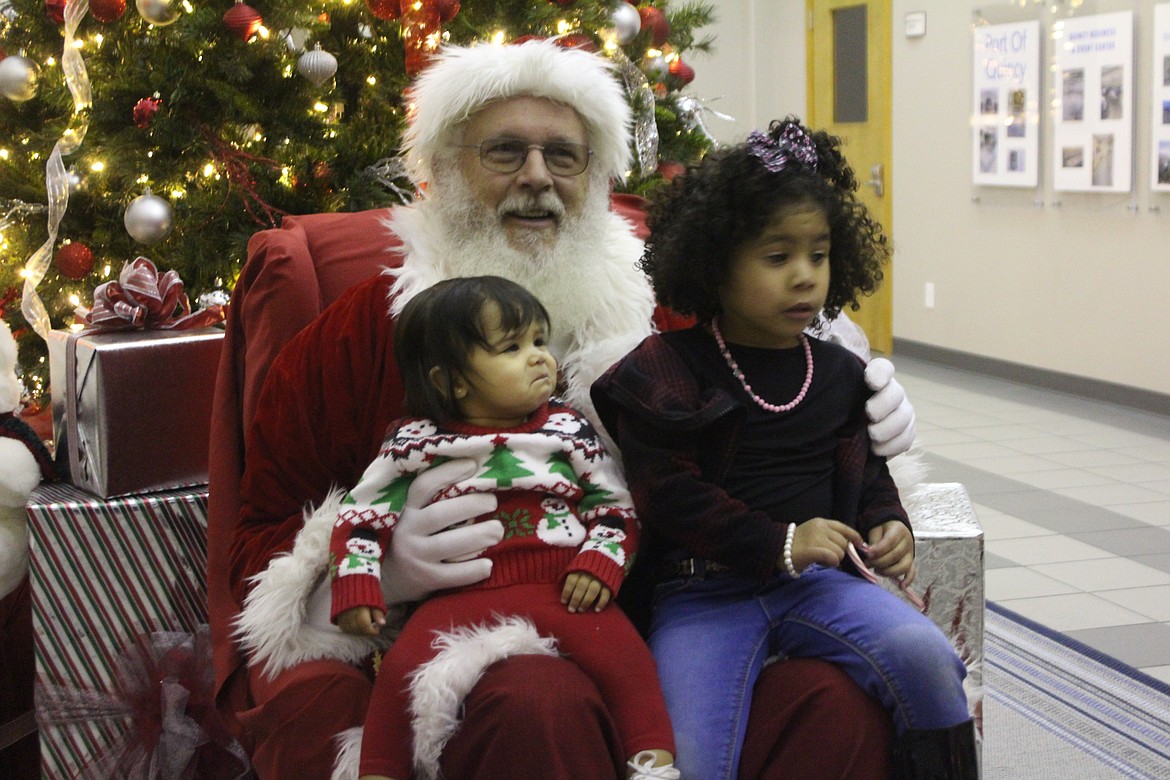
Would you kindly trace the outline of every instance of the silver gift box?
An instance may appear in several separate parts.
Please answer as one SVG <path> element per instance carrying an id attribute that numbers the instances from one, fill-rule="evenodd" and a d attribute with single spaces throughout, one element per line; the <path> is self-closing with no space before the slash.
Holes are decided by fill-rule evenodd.
<path id="1" fill-rule="evenodd" d="M 207 483 L 211 405 L 223 334 L 221 328 L 209 327 L 183 331 L 153 330 L 81 333 L 51 331 L 49 340 L 51 389 L 56 462 L 72 484 L 105 498 Z M 68 358 L 72 339 L 76 350 L 72 363 Z"/>

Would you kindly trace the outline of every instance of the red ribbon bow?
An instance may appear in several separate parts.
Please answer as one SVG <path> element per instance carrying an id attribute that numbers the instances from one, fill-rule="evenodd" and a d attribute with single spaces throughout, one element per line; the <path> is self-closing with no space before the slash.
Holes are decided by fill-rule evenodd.
<path id="1" fill-rule="evenodd" d="M 192 313 L 189 301 L 178 273 L 171 269 L 160 276 L 155 266 L 149 259 L 140 256 L 124 266 L 117 281 L 103 283 L 94 290 L 94 307 L 81 316 L 81 320 L 92 329 L 108 331 L 130 329 L 182 330 L 211 325 L 223 320 L 225 315 L 222 305 L 213 305 Z"/>

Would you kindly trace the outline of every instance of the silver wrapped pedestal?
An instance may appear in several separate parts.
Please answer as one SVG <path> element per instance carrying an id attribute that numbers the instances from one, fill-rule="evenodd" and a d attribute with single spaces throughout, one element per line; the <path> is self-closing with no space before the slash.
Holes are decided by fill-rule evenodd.
<path id="1" fill-rule="evenodd" d="M 966 683 L 969 705 L 980 734 L 982 730 L 983 659 L 984 629 L 984 536 L 968 494 L 961 483 L 926 483 L 903 492 L 902 499 L 910 517 L 916 540 L 917 575 L 912 588 L 927 603 L 926 613 L 946 634 L 967 666 L 968 676 Z M 887 587 L 897 594 L 899 589 L 886 581 Z"/>

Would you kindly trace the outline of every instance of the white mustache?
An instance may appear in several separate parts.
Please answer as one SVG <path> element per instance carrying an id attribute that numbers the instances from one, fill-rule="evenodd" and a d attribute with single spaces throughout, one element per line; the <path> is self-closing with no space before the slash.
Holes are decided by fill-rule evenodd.
<path id="1" fill-rule="evenodd" d="M 509 196 L 502 201 L 497 208 L 497 213 L 500 217 L 516 214 L 526 214 L 547 213 L 558 219 L 564 215 L 565 208 L 561 200 L 554 192 L 546 191 L 535 195 L 518 194 Z"/>

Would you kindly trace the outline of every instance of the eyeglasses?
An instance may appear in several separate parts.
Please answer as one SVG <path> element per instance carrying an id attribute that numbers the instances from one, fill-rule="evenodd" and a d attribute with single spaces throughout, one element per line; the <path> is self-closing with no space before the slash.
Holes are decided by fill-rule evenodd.
<path id="1" fill-rule="evenodd" d="M 522 168 L 532 150 L 540 150 L 546 167 L 550 173 L 560 176 L 576 176 L 585 171 L 593 152 L 586 145 L 570 142 L 552 141 L 542 144 L 529 144 L 520 139 L 487 139 L 476 145 L 455 145 L 459 148 L 474 149 L 478 150 L 480 162 L 488 170 L 499 173 L 514 173 Z"/>

